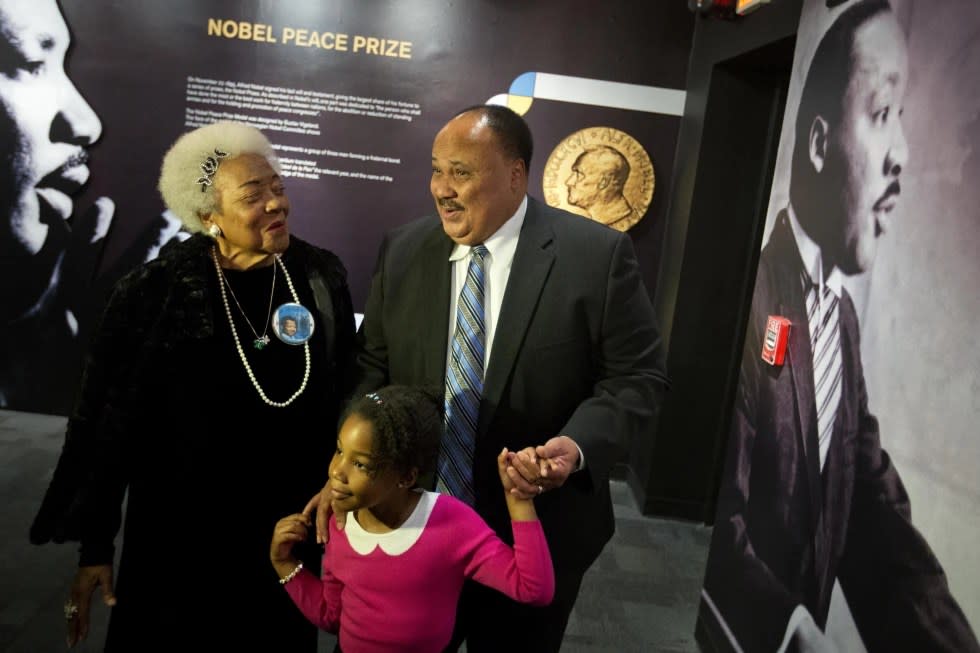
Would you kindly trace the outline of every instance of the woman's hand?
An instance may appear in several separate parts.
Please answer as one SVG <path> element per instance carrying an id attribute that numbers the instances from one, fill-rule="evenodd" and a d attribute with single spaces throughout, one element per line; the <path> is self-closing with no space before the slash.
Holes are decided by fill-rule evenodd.
<path id="1" fill-rule="evenodd" d="M 104 604 L 111 607 L 117 603 L 113 590 L 113 568 L 111 564 L 103 565 L 85 566 L 79 567 L 72 582 L 69 599 L 65 606 L 65 615 L 67 623 L 67 646 L 71 647 L 86 638 L 89 632 L 92 595 L 97 587 L 101 586 Z"/>
<path id="2" fill-rule="evenodd" d="M 329 539 L 329 515 L 334 514 L 338 529 L 343 531 L 346 521 L 346 511 L 336 511 L 332 503 L 331 483 L 329 478 L 323 489 L 309 501 L 303 510 L 303 514 L 309 518 L 315 509 L 316 538 L 317 544 L 325 544 Z"/>

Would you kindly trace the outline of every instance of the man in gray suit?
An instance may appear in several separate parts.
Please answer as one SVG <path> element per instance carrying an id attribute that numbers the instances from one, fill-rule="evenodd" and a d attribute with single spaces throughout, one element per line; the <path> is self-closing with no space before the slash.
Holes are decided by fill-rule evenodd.
<path id="1" fill-rule="evenodd" d="M 472 248 L 487 248 L 484 305 L 486 329 L 485 363 L 471 466 L 475 508 L 503 539 L 512 541 L 510 523 L 494 462 L 503 447 L 522 453 L 514 459 L 513 477 L 523 496 L 534 496 L 556 569 L 556 597 L 545 609 L 525 606 L 475 584 L 464 587 L 453 648 L 466 638 L 468 652 L 522 650 L 538 653 L 558 650 L 583 575 L 614 532 L 614 517 L 607 483 L 612 465 L 623 458 L 632 440 L 650 437 L 655 413 L 667 384 L 662 343 L 629 236 L 584 218 L 551 208 L 526 195 L 532 147 L 530 129 L 519 115 L 502 106 L 482 105 L 463 110 L 442 127 L 433 144 L 430 189 L 439 213 L 392 230 L 382 244 L 359 336 L 363 347 L 357 362 L 357 393 L 364 393 L 390 383 L 444 385 L 456 321 L 455 315 Z M 323 511 L 319 512 L 318 533 L 325 533 Z M 453 389 L 447 389 L 447 406 L 453 399 Z"/>

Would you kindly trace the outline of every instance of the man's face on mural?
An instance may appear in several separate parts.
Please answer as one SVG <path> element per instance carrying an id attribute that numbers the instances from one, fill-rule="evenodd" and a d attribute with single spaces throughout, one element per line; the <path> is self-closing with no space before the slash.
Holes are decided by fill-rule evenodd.
<path id="1" fill-rule="evenodd" d="M 0 255 L 9 256 L 38 253 L 52 229 L 63 229 L 73 210 L 72 196 L 88 178 L 86 148 L 99 138 L 102 125 L 92 109 L 81 96 L 65 72 L 64 59 L 69 43 L 69 33 L 55 0 L 0 0 L 0 170 Z"/>
<path id="2" fill-rule="evenodd" d="M 844 93 L 839 125 L 828 125 L 827 149 L 824 172 L 837 188 L 836 192 L 827 194 L 840 205 L 826 214 L 825 219 L 839 222 L 828 226 L 825 232 L 828 242 L 821 243 L 826 261 L 837 266 L 847 275 L 867 271 L 874 262 L 878 238 L 890 228 L 892 211 L 897 205 L 900 191 L 899 176 L 907 161 L 908 149 L 901 121 L 902 106 L 907 82 L 907 53 L 903 35 L 893 12 L 883 12 L 856 29 L 852 51 L 852 72 Z"/>

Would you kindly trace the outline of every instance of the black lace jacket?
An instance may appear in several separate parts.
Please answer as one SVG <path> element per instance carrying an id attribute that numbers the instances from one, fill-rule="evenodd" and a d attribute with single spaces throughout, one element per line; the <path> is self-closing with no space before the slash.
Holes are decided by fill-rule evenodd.
<path id="1" fill-rule="evenodd" d="M 222 304 L 209 294 L 207 275 L 211 273 L 210 239 L 198 234 L 185 241 L 168 243 L 157 258 L 134 269 L 116 284 L 86 358 L 80 389 L 68 422 L 65 443 L 53 477 L 30 530 L 31 543 L 100 540 L 119 529 L 122 488 L 106 489 L 106 479 L 118 478 L 127 456 L 127 433 L 138 427 L 146 406 L 156 399 L 148 388 L 155 372 L 152 363 L 189 340 L 211 337 L 214 330 L 215 308 Z M 328 366 L 330 379 L 347 379 L 354 346 L 354 317 L 344 266 L 336 255 L 292 236 L 288 255 L 294 266 L 298 261 L 315 299 L 317 320 L 326 338 L 325 360 L 318 363 Z M 335 397 L 344 397 L 348 389 L 336 380 L 330 389 Z M 102 561 L 108 553 L 103 550 L 92 555 Z M 107 494 L 115 509 L 106 511 Z"/>

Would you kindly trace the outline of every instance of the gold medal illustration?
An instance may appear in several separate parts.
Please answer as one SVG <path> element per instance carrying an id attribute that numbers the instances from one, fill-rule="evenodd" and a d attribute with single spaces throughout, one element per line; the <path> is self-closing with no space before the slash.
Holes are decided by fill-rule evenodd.
<path id="1" fill-rule="evenodd" d="M 573 133 L 560 142 L 548 157 L 543 174 L 543 189 L 545 201 L 551 206 L 574 212 L 621 231 L 626 231 L 642 219 L 651 203 L 655 184 L 655 175 L 652 163 L 645 149 L 629 134 L 610 127 L 589 127 Z"/>

